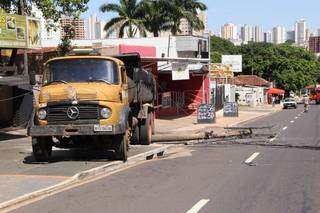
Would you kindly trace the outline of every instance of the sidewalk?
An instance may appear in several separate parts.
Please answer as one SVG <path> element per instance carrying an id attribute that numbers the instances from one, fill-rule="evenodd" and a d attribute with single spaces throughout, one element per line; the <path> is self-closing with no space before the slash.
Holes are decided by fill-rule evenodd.
<path id="1" fill-rule="evenodd" d="M 236 126 L 241 123 L 252 120 L 256 118 L 262 117 L 281 110 L 281 106 L 277 104 L 274 108 L 270 105 L 263 105 L 255 107 L 244 107 L 240 106 L 239 111 L 239 117 L 223 117 L 223 110 L 218 111 L 216 114 L 216 123 L 210 124 L 197 124 L 197 120 L 196 116 L 192 115 L 181 117 L 174 117 L 166 119 L 156 119 L 155 123 L 156 125 L 156 135 L 185 133 L 186 134 L 196 134 L 201 132 L 210 130 L 215 133 L 219 133 L 224 132 L 224 127 Z"/>

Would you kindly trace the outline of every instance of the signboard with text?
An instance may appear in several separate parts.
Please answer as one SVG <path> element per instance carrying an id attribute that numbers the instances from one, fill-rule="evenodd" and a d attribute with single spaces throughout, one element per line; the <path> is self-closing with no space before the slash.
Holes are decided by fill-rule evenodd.
<path id="1" fill-rule="evenodd" d="M 235 102 L 225 102 L 224 105 L 224 117 L 238 117 L 238 104 Z"/>
<path id="2" fill-rule="evenodd" d="M 0 12 L 0 47 L 5 48 L 27 48 L 27 23 L 26 16 L 11 14 Z"/>
<path id="3" fill-rule="evenodd" d="M 172 63 L 172 80 L 188 80 L 190 79 L 189 72 L 188 63 Z"/>
<path id="4" fill-rule="evenodd" d="M 212 63 L 210 69 L 210 77 L 213 78 L 232 78 L 234 74 L 233 75 L 232 66 L 230 65 L 224 65 L 220 63 Z"/>
<path id="5" fill-rule="evenodd" d="M 232 71 L 235 72 L 242 72 L 242 55 L 222 55 L 222 59 L 221 63 L 224 65 L 231 65 L 232 67 Z"/>
<path id="6" fill-rule="evenodd" d="M 213 105 L 211 104 L 201 104 L 198 106 L 197 113 L 197 122 L 200 123 L 215 123 L 215 109 Z"/>

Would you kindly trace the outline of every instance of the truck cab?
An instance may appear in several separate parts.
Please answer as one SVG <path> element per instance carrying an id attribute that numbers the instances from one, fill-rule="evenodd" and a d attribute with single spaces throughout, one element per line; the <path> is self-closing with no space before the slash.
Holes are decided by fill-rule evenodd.
<path id="1" fill-rule="evenodd" d="M 139 143 L 146 144 L 140 136 L 145 125 L 151 123 L 153 97 L 147 102 L 141 102 L 137 96 L 138 88 L 142 81 L 132 79 L 128 73 L 129 67 L 121 60 L 115 57 L 84 55 L 80 56 L 70 56 L 55 58 L 48 61 L 45 65 L 42 84 L 39 93 L 35 98 L 33 117 L 30 124 L 28 133 L 32 138 L 33 155 L 37 161 L 49 161 L 52 151 L 52 146 L 72 148 L 72 147 L 97 145 L 98 147 L 109 148 L 113 149 L 115 153 L 115 159 L 126 161 L 128 148 L 131 139 L 135 136 L 135 140 Z M 145 72 L 142 69 L 136 68 L 132 70 L 137 74 Z M 151 143 L 151 136 L 148 132 L 147 144 Z"/>

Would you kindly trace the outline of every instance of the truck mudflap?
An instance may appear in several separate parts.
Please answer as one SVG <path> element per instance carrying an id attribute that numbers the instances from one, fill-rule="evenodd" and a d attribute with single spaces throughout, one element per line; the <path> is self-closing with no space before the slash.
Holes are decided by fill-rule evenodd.
<path id="1" fill-rule="evenodd" d="M 126 130 L 125 126 L 121 124 L 111 125 L 90 124 L 89 126 L 88 124 L 82 125 L 77 125 L 69 124 L 67 125 L 52 125 L 40 126 L 34 125 L 30 127 L 29 128 L 28 135 L 31 136 L 71 136 L 92 135 L 111 135 L 124 134 Z"/>

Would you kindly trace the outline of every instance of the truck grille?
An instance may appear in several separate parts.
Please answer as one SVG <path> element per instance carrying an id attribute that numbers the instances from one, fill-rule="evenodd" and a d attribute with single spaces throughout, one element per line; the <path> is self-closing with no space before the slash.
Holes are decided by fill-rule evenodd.
<path id="1" fill-rule="evenodd" d="M 58 105 L 54 106 L 51 106 L 47 107 L 47 120 L 49 124 L 56 123 L 64 123 L 62 124 L 69 123 L 95 123 L 98 121 L 99 117 L 99 107 L 96 105 Z M 68 109 L 71 107 L 75 107 L 77 108 L 73 111 L 78 115 L 73 117 L 75 118 L 70 118 L 70 116 L 68 116 Z"/>

